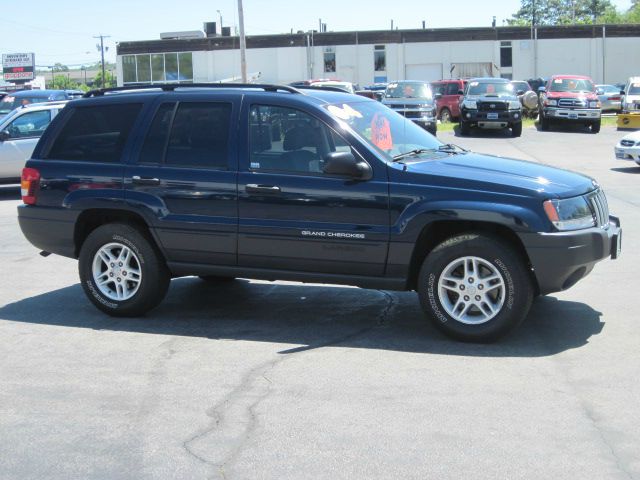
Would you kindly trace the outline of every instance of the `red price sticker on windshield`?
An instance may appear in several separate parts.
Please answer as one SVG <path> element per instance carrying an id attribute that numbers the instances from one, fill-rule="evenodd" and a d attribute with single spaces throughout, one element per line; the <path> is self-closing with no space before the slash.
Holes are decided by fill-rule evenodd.
<path id="1" fill-rule="evenodd" d="M 389 120 L 385 117 L 379 114 L 375 114 L 371 122 L 372 142 L 379 148 L 384 151 L 391 150 L 393 147 L 393 142 L 391 133 Z"/>

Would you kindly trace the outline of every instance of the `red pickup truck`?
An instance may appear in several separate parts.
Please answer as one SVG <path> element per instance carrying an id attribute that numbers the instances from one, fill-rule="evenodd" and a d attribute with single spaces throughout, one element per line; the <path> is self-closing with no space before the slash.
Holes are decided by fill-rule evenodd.
<path id="1" fill-rule="evenodd" d="M 592 133 L 599 133 L 601 125 L 601 105 L 597 95 L 595 86 L 590 78 L 586 76 L 570 75 L 555 75 L 550 78 L 545 87 L 540 87 L 540 125 L 542 130 L 548 130 L 553 122 L 565 122 L 580 123 L 591 128 Z"/>

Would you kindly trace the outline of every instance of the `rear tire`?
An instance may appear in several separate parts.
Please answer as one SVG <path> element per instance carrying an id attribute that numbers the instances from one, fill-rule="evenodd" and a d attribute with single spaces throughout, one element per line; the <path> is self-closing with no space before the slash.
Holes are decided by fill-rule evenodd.
<path id="1" fill-rule="evenodd" d="M 499 238 L 482 233 L 467 233 L 452 237 L 439 244 L 425 259 L 418 277 L 418 294 L 423 309 L 435 326 L 447 335 L 458 340 L 484 343 L 494 341 L 507 333 L 521 323 L 528 313 L 533 299 L 534 290 L 526 262 L 513 247 Z"/>
<path id="2" fill-rule="evenodd" d="M 151 239 L 130 225 L 113 223 L 101 226 L 91 232 L 81 247 L 79 258 L 79 273 L 82 286 L 89 300 L 100 310 L 112 316 L 121 317 L 140 316 L 157 306 L 165 297 L 170 281 L 170 273 L 161 254 Z"/>

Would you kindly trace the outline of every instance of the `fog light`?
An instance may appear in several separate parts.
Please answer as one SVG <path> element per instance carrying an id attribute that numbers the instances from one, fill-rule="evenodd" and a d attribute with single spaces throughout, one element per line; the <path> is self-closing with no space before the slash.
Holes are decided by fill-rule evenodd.
<path id="1" fill-rule="evenodd" d="M 470 113 L 466 113 L 466 118 L 469 118 L 467 119 L 471 118 L 471 114 Z"/>
<path id="2" fill-rule="evenodd" d="M 521 116 L 517 113 L 515 113 L 514 116 L 515 119 L 517 119 Z"/>

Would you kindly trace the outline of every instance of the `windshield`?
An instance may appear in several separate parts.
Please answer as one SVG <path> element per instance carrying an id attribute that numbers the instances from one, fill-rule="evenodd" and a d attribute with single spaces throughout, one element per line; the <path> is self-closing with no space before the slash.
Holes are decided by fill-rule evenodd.
<path id="1" fill-rule="evenodd" d="M 404 82 L 400 83 L 395 83 L 389 84 L 384 95 L 388 98 L 432 98 L 432 92 L 429 84 L 421 82 Z"/>
<path id="2" fill-rule="evenodd" d="M 512 84 L 505 82 L 483 82 L 471 81 L 466 95 L 479 96 L 483 95 L 502 96 L 514 96 L 514 88 Z"/>
<path id="3" fill-rule="evenodd" d="M 415 150 L 437 150 L 442 144 L 434 137 L 411 121 L 378 102 L 366 101 L 364 102 L 354 102 L 330 105 L 326 105 L 328 112 L 342 123 L 346 123 L 349 127 L 383 156 L 387 160 L 392 161 L 394 156 L 400 155 Z"/>
<path id="4" fill-rule="evenodd" d="M 586 92 L 590 92 L 594 91 L 594 87 L 593 83 L 589 80 L 585 79 L 554 79 L 551 83 L 549 91 L 556 92 L 570 92 L 575 93 Z"/>
<path id="5" fill-rule="evenodd" d="M 640 95 L 640 83 L 634 83 L 630 84 L 628 91 L 628 95 Z"/>
<path id="6" fill-rule="evenodd" d="M 45 97 L 36 97 L 38 96 L 28 97 L 22 96 L 21 98 L 17 98 L 13 96 L 9 95 L 0 100 L 0 116 L 5 115 L 16 108 L 33 103 L 39 103 L 46 102 L 49 100 Z"/>

